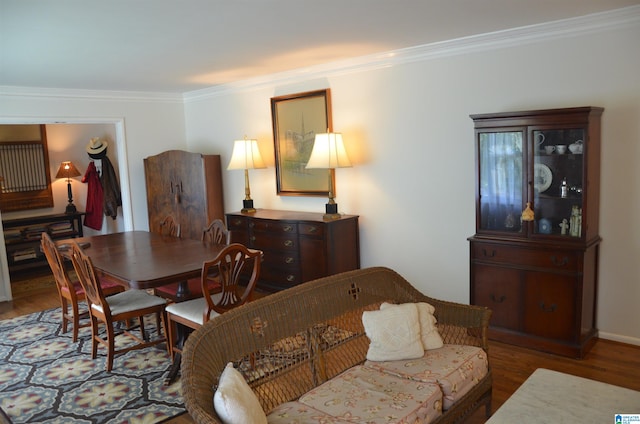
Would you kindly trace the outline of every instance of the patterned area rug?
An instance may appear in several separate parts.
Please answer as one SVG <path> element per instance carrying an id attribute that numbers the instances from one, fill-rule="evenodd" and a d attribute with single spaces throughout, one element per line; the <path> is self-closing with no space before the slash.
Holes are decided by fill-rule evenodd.
<path id="1" fill-rule="evenodd" d="M 70 331 L 62 335 L 60 309 L 57 308 L 12 319 L 0 321 L 0 407 L 10 416 L 14 423 L 157 423 L 185 412 L 178 381 L 168 387 L 163 386 L 163 381 L 171 363 L 164 344 L 116 356 L 112 372 L 105 372 L 106 352 L 104 347 L 98 347 L 98 358 L 91 360 L 90 328 L 81 328 L 78 342 L 73 343 Z M 145 329 L 155 334 L 155 318 L 145 322 Z M 131 339 L 124 335 L 116 338 L 118 346 L 130 343 Z"/>

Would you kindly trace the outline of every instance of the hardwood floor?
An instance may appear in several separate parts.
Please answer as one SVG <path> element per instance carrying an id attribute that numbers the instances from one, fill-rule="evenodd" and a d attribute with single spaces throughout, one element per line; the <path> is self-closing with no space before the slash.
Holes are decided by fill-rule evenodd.
<path id="1" fill-rule="evenodd" d="M 495 342 L 490 342 L 489 356 L 494 378 L 493 385 L 492 412 L 500 407 L 536 368 L 545 368 L 596 380 L 640 391 L 640 347 L 606 340 L 600 339 L 582 361 Z M 0 302 L 0 319 L 6 319 L 59 306 L 56 290 L 52 285 L 41 286 L 33 283 L 33 287 L 22 286 L 20 290 L 15 290 L 13 302 Z M 484 409 L 478 410 L 466 423 L 472 424 L 481 424 L 485 422 Z M 194 423 L 192 419 L 186 414 L 168 421 L 174 424 Z"/>

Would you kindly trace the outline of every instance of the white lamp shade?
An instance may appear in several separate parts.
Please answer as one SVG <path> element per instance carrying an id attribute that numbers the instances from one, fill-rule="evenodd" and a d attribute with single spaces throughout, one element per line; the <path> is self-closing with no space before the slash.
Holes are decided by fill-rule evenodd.
<path id="1" fill-rule="evenodd" d="M 314 169 L 329 169 L 347 167 L 352 166 L 345 150 L 341 133 L 320 133 L 315 136 L 313 148 L 308 162 L 305 168 Z"/>
<path id="2" fill-rule="evenodd" d="M 262 158 L 258 147 L 257 140 L 253 139 L 245 139 L 243 140 L 238 140 L 234 141 L 234 146 L 230 162 L 227 168 L 228 170 L 243 169 L 252 169 L 267 168 Z"/>

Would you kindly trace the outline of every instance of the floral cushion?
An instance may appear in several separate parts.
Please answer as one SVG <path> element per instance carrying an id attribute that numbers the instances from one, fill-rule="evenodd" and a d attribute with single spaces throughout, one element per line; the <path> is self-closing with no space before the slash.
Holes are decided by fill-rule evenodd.
<path id="1" fill-rule="evenodd" d="M 303 424 L 307 423 L 330 424 L 352 424 L 352 421 L 348 421 L 337 418 L 298 402 L 289 402 L 278 406 L 267 416 L 268 424 Z"/>
<path id="2" fill-rule="evenodd" d="M 305 394 L 299 399 L 300 403 L 333 417 L 352 423 L 366 423 L 370 424 L 381 423 L 429 423 L 442 414 L 442 394 L 437 385 L 404 379 L 400 379 L 387 373 L 362 366 L 356 366 L 335 377 Z M 276 412 L 272 410 L 270 417 Z"/>
<path id="3" fill-rule="evenodd" d="M 465 394 L 488 373 L 488 362 L 486 353 L 483 349 L 473 346 L 444 344 L 443 348 L 426 351 L 424 356 L 417 359 L 394 361 L 366 361 L 364 366 L 400 377 L 428 383 L 438 383 L 443 393 L 443 407 L 446 411 L 461 397 Z"/>

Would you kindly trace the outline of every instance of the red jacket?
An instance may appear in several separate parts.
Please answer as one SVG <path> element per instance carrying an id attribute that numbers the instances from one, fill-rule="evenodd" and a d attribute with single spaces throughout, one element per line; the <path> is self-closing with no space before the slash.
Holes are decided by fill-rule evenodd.
<path id="1" fill-rule="evenodd" d="M 88 183 L 86 207 L 86 214 L 84 220 L 84 225 L 95 230 L 101 230 L 103 219 L 103 190 L 99 175 L 95 166 L 94 162 L 90 162 L 88 167 L 82 180 L 83 183 Z"/>

